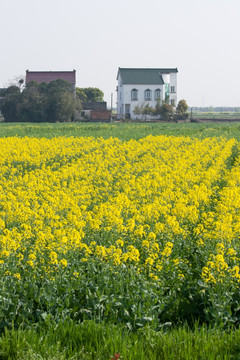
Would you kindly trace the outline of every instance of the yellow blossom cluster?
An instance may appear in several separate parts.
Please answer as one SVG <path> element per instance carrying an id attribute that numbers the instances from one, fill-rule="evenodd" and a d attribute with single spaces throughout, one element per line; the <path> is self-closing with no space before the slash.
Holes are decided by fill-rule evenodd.
<path id="1" fill-rule="evenodd" d="M 59 137 L 51 139 L 21 138 L 16 137 L 0 139 L 1 154 L 0 165 L 0 267 L 4 268 L 5 264 L 15 261 L 19 267 L 24 265 L 31 271 L 39 267 L 52 274 L 70 267 L 69 254 L 73 252 L 80 262 L 93 261 L 107 262 L 113 266 L 134 265 L 141 272 L 146 272 L 156 282 L 166 268 L 174 269 L 179 279 L 185 278 L 181 267 L 185 260 L 180 251 L 189 238 L 196 242 L 196 246 L 200 249 L 205 248 L 209 242 L 213 244 L 206 263 L 202 271 L 202 277 L 207 282 L 216 282 L 216 271 L 222 275 L 230 268 L 232 277 L 239 277 L 236 250 L 230 240 L 240 235 L 239 207 L 240 193 L 239 187 L 240 171 L 239 163 L 234 164 L 232 171 L 228 169 L 228 160 L 237 144 L 235 140 L 213 139 L 202 140 L 185 137 L 149 136 L 139 140 L 122 141 L 118 139 Z M 216 243 L 224 243 L 224 251 L 216 250 Z M 21 279 L 17 271 L 11 276 Z M 226 263 L 227 259 L 232 262 L 232 267 Z M 76 268 L 73 275 L 79 276 Z"/>
<path id="2" fill-rule="evenodd" d="M 203 279 L 207 282 L 215 283 L 219 282 L 222 283 L 224 279 L 232 278 L 240 282 L 239 265 L 240 265 L 239 248 L 240 226 L 240 160 L 238 155 L 240 152 L 240 146 L 238 143 L 235 147 L 235 157 L 232 165 L 228 170 L 224 172 L 222 179 L 222 186 L 214 203 L 214 211 L 206 212 L 201 225 L 202 227 L 202 234 L 204 234 L 205 242 L 212 243 L 213 245 L 211 253 L 202 273 Z"/>

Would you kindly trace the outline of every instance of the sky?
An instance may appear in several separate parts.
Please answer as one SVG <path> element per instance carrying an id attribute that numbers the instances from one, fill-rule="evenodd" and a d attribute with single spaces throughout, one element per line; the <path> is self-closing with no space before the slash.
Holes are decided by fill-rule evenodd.
<path id="1" fill-rule="evenodd" d="M 113 94 L 113 107 L 116 106 L 117 71 L 119 67 L 136 68 L 178 68 L 177 90 L 178 101 L 184 98 L 189 106 L 240 106 L 239 82 L 240 78 L 240 0 L 234 0 L 85 0 L 0 0 L 0 88 L 7 86 L 15 79 L 25 75 L 27 68 L 31 71 L 68 71 L 76 69 L 77 87 L 98 87 L 104 92 L 104 100 L 111 106 L 111 94 Z"/>

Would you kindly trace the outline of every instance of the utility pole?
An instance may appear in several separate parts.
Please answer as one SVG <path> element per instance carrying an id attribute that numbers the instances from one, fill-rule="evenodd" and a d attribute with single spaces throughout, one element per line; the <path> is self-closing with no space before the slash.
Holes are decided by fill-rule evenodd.
<path id="1" fill-rule="evenodd" d="M 111 93 L 111 123 L 113 120 L 113 116 L 112 112 L 113 108 L 113 93 Z"/>

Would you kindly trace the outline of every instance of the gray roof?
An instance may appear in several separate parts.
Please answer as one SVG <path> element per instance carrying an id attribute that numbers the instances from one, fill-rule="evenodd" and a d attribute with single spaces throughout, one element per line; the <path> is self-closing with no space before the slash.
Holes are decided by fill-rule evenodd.
<path id="1" fill-rule="evenodd" d="M 125 84 L 155 84 L 160 85 L 164 84 L 163 77 L 162 79 L 162 74 L 174 73 L 178 72 L 177 68 L 119 68 L 118 72 L 118 76 L 121 75 L 122 83 Z"/>

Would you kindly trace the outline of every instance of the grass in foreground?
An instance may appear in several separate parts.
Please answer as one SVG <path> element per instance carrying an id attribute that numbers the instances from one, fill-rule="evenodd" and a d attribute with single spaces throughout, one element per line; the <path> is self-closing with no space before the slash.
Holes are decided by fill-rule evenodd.
<path id="1" fill-rule="evenodd" d="M 21 330 L 6 330 L 0 341 L 0 359 L 49 359 L 68 360 L 72 359 L 97 360 L 119 359 L 120 360 L 141 360 L 145 359 L 158 360 L 171 360 L 176 359 L 187 360 L 240 359 L 240 330 L 238 329 L 223 332 L 221 328 L 208 329 L 204 326 L 190 330 L 185 326 L 169 330 L 167 323 L 162 330 L 157 332 L 148 328 L 136 333 L 129 333 L 127 329 L 121 326 L 112 325 L 98 324 L 93 321 L 87 321 L 79 324 L 69 322 L 54 324 L 49 323 L 45 326 Z"/>

